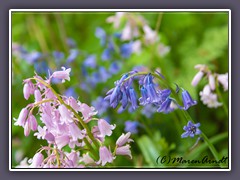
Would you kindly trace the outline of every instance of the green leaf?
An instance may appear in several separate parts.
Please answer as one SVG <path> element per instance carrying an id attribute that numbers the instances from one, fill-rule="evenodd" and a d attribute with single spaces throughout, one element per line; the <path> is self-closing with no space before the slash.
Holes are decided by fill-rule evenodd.
<path id="1" fill-rule="evenodd" d="M 145 136 L 143 136 L 137 140 L 137 144 L 138 144 L 144 157 L 146 162 L 148 163 L 149 167 L 153 167 L 153 166 L 155 167 L 156 165 L 159 166 L 163 166 L 160 164 L 158 165 L 156 163 L 156 159 L 158 158 L 159 154 L 158 150 L 155 145 L 153 141 L 148 137 L 144 135 Z"/>

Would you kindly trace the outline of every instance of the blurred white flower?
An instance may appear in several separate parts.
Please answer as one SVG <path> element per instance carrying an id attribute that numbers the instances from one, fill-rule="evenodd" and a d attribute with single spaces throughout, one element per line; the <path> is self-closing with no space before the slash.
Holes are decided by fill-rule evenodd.
<path id="1" fill-rule="evenodd" d="M 152 44 L 158 40 L 157 37 L 157 33 L 153 30 L 147 25 L 144 25 L 143 28 L 143 30 L 145 34 L 144 36 L 146 44 Z"/>
<path id="2" fill-rule="evenodd" d="M 213 90 L 215 90 L 215 78 L 214 74 L 210 74 L 208 77 L 210 89 Z"/>
<path id="3" fill-rule="evenodd" d="M 224 89 L 224 91 L 227 91 L 228 89 L 228 73 L 224 73 L 226 74 L 219 74 L 217 78 L 219 83 L 222 84 L 222 85 Z"/>
<path id="4" fill-rule="evenodd" d="M 171 48 L 168 46 L 163 45 L 165 44 L 160 43 L 158 47 L 158 50 L 161 57 L 162 55 L 162 57 L 166 55 L 168 52 L 169 54 L 169 52 Z"/>
<path id="5" fill-rule="evenodd" d="M 115 28 L 119 28 L 119 27 L 122 17 L 127 13 L 123 12 L 118 12 L 113 16 L 111 16 L 106 19 L 107 22 L 109 23 L 113 23 L 114 27 Z"/>
<path id="6" fill-rule="evenodd" d="M 217 97 L 217 95 L 211 92 L 211 90 L 209 84 L 208 84 L 204 87 L 203 91 L 200 92 L 201 99 L 203 103 L 204 104 L 208 106 L 210 108 L 216 108 L 223 105 L 221 104 L 223 103 L 218 102 Z"/>
<path id="7" fill-rule="evenodd" d="M 139 54 L 141 51 L 141 41 L 139 40 L 135 41 L 132 43 L 132 52 Z"/>
<path id="8" fill-rule="evenodd" d="M 204 74 L 202 71 L 199 71 L 194 77 L 191 83 L 191 85 L 195 87 L 199 82 L 202 78 Z"/>

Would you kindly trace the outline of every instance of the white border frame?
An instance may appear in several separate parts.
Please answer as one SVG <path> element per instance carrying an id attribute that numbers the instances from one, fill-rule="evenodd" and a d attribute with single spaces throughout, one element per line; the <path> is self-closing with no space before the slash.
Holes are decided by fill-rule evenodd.
<path id="1" fill-rule="evenodd" d="M 9 12 L 9 152 L 9 171 L 231 171 L 231 10 L 229 9 L 10 9 Z M 11 99 L 12 91 L 11 92 L 12 84 L 12 46 L 12 36 L 11 38 L 12 24 L 11 20 L 12 18 L 12 12 L 119 12 L 117 11 L 128 12 L 146 12 L 144 11 L 151 12 L 206 12 L 229 12 L 228 27 L 229 59 L 229 75 L 228 73 L 229 81 L 229 136 L 229 169 L 163 169 L 165 168 L 147 169 L 136 168 L 130 169 L 75 169 L 32 169 L 28 168 L 24 169 L 16 169 L 11 167 L 12 160 L 11 151 L 12 147 L 11 146 L 11 136 L 12 128 L 11 124 L 12 120 L 11 109 L 12 103 Z"/>

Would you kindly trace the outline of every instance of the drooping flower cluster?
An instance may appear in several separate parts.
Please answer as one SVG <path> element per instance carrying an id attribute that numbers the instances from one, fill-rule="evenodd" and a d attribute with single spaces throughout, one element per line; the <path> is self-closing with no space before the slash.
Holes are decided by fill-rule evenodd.
<path id="1" fill-rule="evenodd" d="M 208 85 L 207 83 L 201 92 L 200 90 L 200 94 L 202 102 L 210 108 L 216 108 L 223 105 L 222 104 L 222 103 L 218 101 L 218 96 L 216 92 L 216 88 L 218 88 L 219 84 L 223 86 L 224 91 L 227 91 L 228 89 L 228 73 L 222 74 L 212 73 L 206 65 L 199 64 L 195 66 L 195 69 L 198 69 L 199 71 L 195 76 L 192 81 L 192 86 L 197 86 L 197 85 L 204 76 L 208 79 Z"/>
<path id="2" fill-rule="evenodd" d="M 94 107 L 90 107 L 86 104 L 79 101 L 72 97 L 60 96 L 51 86 L 51 82 L 52 78 L 57 78 L 63 82 L 66 80 L 70 80 L 70 69 L 61 68 L 63 70 L 54 72 L 48 79 L 44 80 L 40 76 L 36 75 L 32 78 L 24 80 L 24 97 L 27 101 L 31 95 L 34 95 L 35 102 L 27 105 L 26 107 L 22 109 L 14 125 L 21 126 L 24 128 L 24 135 L 29 136 L 31 131 L 35 131 L 34 135 L 39 139 L 47 140 L 48 145 L 40 148 L 33 158 L 26 162 L 17 167 L 32 168 L 79 168 L 97 166 L 104 166 L 107 162 L 110 163 L 115 159 L 117 155 L 122 155 L 131 156 L 130 146 L 128 143 L 132 141 L 130 138 L 130 133 L 120 136 L 115 145 L 115 151 L 112 152 L 110 146 L 107 149 L 105 140 L 107 136 L 111 136 L 113 131 L 116 127 L 116 125 L 112 125 L 103 119 L 92 118 L 97 112 Z M 93 120 L 97 120 L 97 125 L 92 126 L 88 126 L 88 123 Z M 67 145 L 72 151 L 67 151 L 63 148 Z M 33 113 L 37 107 L 39 117 Z M 36 120 L 39 119 L 40 123 Z M 83 149 L 89 149 L 87 151 Z"/>
<path id="3" fill-rule="evenodd" d="M 125 74 L 121 78 L 121 79 L 115 82 L 115 87 L 108 91 L 106 95 L 105 100 L 109 101 L 111 107 L 116 108 L 121 102 L 121 109 L 125 109 L 130 103 L 133 110 L 137 109 L 140 105 L 145 106 L 151 104 L 157 107 L 157 112 L 170 113 L 176 108 L 180 108 L 181 109 L 186 110 L 190 107 L 197 104 L 197 102 L 193 100 L 188 91 L 182 89 L 182 96 L 183 106 L 180 106 L 174 98 L 170 96 L 172 92 L 169 88 L 162 88 L 157 85 L 154 81 L 154 77 L 165 78 L 161 74 L 156 72 L 154 74 L 142 72 L 138 72 L 135 70 Z M 140 88 L 140 92 L 141 96 L 138 99 L 137 93 L 134 87 L 133 83 L 135 79 L 136 79 Z"/>

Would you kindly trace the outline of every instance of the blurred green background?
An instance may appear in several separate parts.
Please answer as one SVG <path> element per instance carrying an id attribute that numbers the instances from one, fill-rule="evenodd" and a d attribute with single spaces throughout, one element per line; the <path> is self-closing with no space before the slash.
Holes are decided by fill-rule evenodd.
<path id="1" fill-rule="evenodd" d="M 115 31 L 111 24 L 106 23 L 106 19 L 115 13 L 70 12 L 54 13 L 42 12 L 34 13 L 12 12 L 12 42 L 23 46 L 30 52 L 34 51 L 49 54 L 55 51 L 62 51 L 65 55 L 65 60 L 69 53 L 70 49 L 66 42 L 66 38 L 72 38 L 76 43 L 76 48 L 81 50 L 82 52 L 71 65 L 73 75 L 70 82 L 55 86 L 61 94 L 69 87 L 74 87 L 80 101 L 85 102 L 89 104 L 101 94 L 103 97 L 102 90 L 107 87 L 109 89 L 114 87 L 114 81 L 118 80 L 122 74 L 131 70 L 134 66 L 141 65 L 145 66 L 152 70 L 160 67 L 162 73 L 170 82 L 175 83 L 189 91 L 193 98 L 198 101 L 198 105 L 190 108 L 189 112 L 194 120 L 201 122 L 201 130 L 213 141 L 216 148 L 222 155 L 228 156 L 228 136 L 225 135 L 228 131 L 228 119 L 223 111 L 222 107 L 210 109 L 200 101 L 199 93 L 207 82 L 207 79 L 202 80 L 196 88 L 192 87 L 191 82 L 194 76 L 198 71 L 193 68 L 197 64 L 204 64 L 208 65 L 212 72 L 216 72 L 220 74 L 228 72 L 228 12 L 172 12 L 156 13 L 148 12 L 134 13 L 144 17 L 151 28 L 155 29 L 159 18 L 161 18 L 160 25 L 158 32 L 161 42 L 170 47 L 170 51 L 166 56 L 162 57 L 155 52 L 151 46 L 145 46 L 142 50 L 140 54 L 132 54 L 129 59 L 119 60 L 123 63 L 123 67 L 119 73 L 111 77 L 107 82 L 98 84 L 92 92 L 85 92 L 80 88 L 79 83 L 83 78 L 81 75 L 81 65 L 86 57 L 85 52 L 97 55 L 98 63 L 107 66 L 107 63 L 101 61 L 101 54 L 104 49 L 100 44 L 98 38 L 94 35 L 97 27 L 101 27 L 108 33 L 114 33 Z M 134 143 L 132 145 L 132 149 L 133 159 L 122 157 L 116 159 L 115 166 L 144 167 L 160 166 L 155 164 L 156 156 L 163 154 L 174 156 L 183 156 L 189 158 L 199 159 L 207 155 L 213 159 L 211 153 L 202 141 L 197 148 L 192 151 L 189 148 L 195 143 L 196 139 L 181 139 L 182 128 L 185 123 L 180 120 L 182 118 L 178 110 L 170 114 L 166 114 L 154 113 L 150 119 L 140 114 L 141 108 L 133 113 L 125 112 L 118 114 L 115 109 L 110 109 L 103 115 L 111 117 L 111 123 L 116 123 L 117 127 L 114 132 L 114 136 L 115 140 L 124 130 L 124 122 L 127 120 L 133 120 L 144 124 L 144 127 L 139 127 L 137 134 L 133 134 Z M 33 98 L 27 101 L 23 98 L 23 80 L 33 76 L 35 70 L 33 65 L 28 63 L 20 58 L 12 56 L 12 117 L 17 118 L 21 109 L 31 102 L 33 102 Z M 32 157 L 44 142 L 38 140 L 33 135 L 33 131 L 28 137 L 24 137 L 23 132 L 23 128 L 12 124 L 12 165 L 16 166 L 23 157 Z M 52 69 L 56 68 L 56 62 L 51 58 L 45 58 L 48 64 Z M 228 92 L 221 91 L 225 102 L 228 103 Z M 195 164 L 192 166 L 205 167 L 206 165 Z"/>

